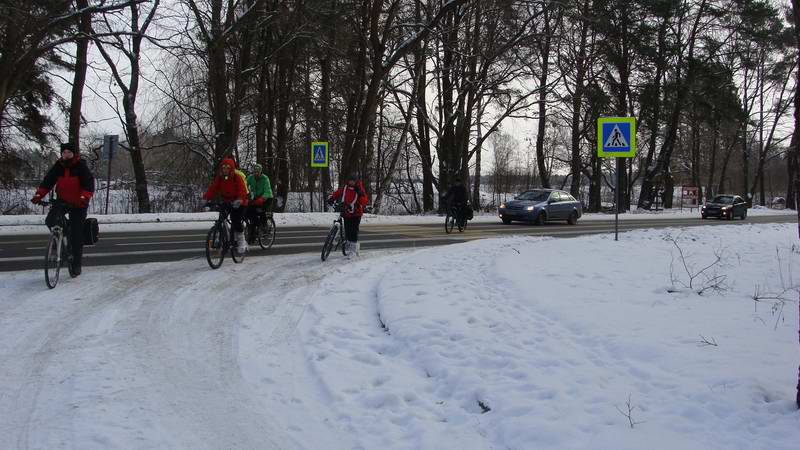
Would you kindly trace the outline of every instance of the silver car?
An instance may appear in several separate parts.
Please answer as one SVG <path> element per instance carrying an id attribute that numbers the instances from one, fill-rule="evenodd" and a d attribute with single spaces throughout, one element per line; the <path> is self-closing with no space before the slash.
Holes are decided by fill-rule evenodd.
<path id="1" fill-rule="evenodd" d="M 531 222 L 541 225 L 547 221 L 558 220 L 564 220 L 573 226 L 582 215 L 582 204 L 565 191 L 550 189 L 533 189 L 521 193 L 512 200 L 500 204 L 498 214 L 504 224 L 510 224 L 513 220 Z"/>

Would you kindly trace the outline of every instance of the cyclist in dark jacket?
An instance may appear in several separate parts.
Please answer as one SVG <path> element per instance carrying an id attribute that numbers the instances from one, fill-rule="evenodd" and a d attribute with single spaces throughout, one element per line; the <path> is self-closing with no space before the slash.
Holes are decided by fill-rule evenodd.
<path id="1" fill-rule="evenodd" d="M 463 182 L 460 178 L 456 178 L 446 193 L 444 199 L 448 208 L 456 208 L 458 215 L 458 220 L 463 221 L 465 217 L 469 217 L 467 212 L 469 197 L 467 189 Z"/>
<path id="2" fill-rule="evenodd" d="M 68 205 L 70 233 L 68 240 L 72 248 L 73 259 L 72 266 L 72 273 L 79 276 L 81 272 L 83 245 L 83 229 L 87 214 L 89 203 L 95 189 L 94 177 L 85 161 L 81 159 L 78 148 L 72 142 L 61 144 L 61 157 L 47 173 L 31 201 L 35 204 L 39 204 L 44 196 L 55 187 L 57 197 Z"/>

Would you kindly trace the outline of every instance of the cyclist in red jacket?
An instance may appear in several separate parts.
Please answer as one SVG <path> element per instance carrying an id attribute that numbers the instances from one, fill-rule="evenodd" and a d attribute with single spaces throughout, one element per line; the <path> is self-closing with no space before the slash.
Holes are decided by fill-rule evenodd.
<path id="1" fill-rule="evenodd" d="M 206 201 L 211 201 L 218 197 L 225 203 L 230 203 L 232 207 L 230 218 L 234 230 L 236 234 L 236 239 L 239 253 L 244 253 L 247 248 L 244 234 L 243 223 L 244 208 L 247 204 L 247 192 L 244 181 L 241 176 L 235 173 L 236 163 L 230 158 L 225 158 L 220 162 L 219 171 L 212 181 L 207 191 L 203 197 Z"/>
<path id="2" fill-rule="evenodd" d="M 333 204 L 338 200 L 342 202 L 344 208 L 343 215 L 346 243 L 352 254 L 358 255 L 360 250 L 360 244 L 358 240 L 359 227 L 364 207 L 368 202 L 368 197 L 362 182 L 356 174 L 351 174 L 346 179 L 346 183 L 332 194 L 328 200 L 328 204 Z"/>
<path id="3" fill-rule="evenodd" d="M 32 199 L 32 203 L 39 204 L 42 200 L 54 186 L 58 199 L 64 201 L 68 208 L 70 235 L 68 239 L 72 248 L 73 257 L 72 266 L 72 273 L 79 276 L 81 272 L 83 245 L 83 229 L 87 214 L 89 203 L 95 189 L 94 178 L 85 161 L 81 159 L 78 149 L 72 142 L 60 144 L 61 157 L 47 173 Z"/>

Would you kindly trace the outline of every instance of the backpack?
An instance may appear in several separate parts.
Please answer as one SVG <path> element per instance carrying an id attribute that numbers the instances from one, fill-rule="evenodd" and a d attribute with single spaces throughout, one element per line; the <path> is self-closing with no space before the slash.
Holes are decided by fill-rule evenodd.
<path id="1" fill-rule="evenodd" d="M 96 244 L 99 239 L 99 227 L 98 222 L 96 218 L 87 218 L 84 222 L 83 233 L 83 237 L 84 245 L 92 245 Z"/>

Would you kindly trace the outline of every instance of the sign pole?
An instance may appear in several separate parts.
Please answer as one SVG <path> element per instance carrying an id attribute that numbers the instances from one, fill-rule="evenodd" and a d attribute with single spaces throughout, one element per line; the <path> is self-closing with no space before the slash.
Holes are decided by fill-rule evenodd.
<path id="1" fill-rule="evenodd" d="M 621 197 L 620 169 L 623 159 L 618 157 L 616 160 L 617 173 L 616 180 L 616 190 L 615 213 L 615 241 L 618 241 L 618 233 L 619 225 L 618 227 L 619 220 L 619 216 Z"/>
<path id="2" fill-rule="evenodd" d="M 620 204 L 622 200 L 621 177 L 625 169 L 624 158 L 631 158 L 635 156 L 636 150 L 636 119 L 632 117 L 600 117 L 597 121 L 597 151 L 598 157 L 616 159 L 615 204 L 615 241 L 618 241 Z"/>
<path id="3" fill-rule="evenodd" d="M 313 168 L 319 168 L 321 201 L 321 211 L 327 211 L 325 204 L 325 197 L 324 199 L 325 188 L 323 180 L 323 170 L 327 170 L 329 163 L 329 141 L 315 141 L 311 143 L 311 157 L 310 166 Z"/>
<path id="4" fill-rule="evenodd" d="M 103 145 L 103 154 L 107 156 L 108 160 L 107 179 L 106 197 L 105 214 L 108 214 L 109 201 L 110 197 L 111 181 L 111 170 L 113 155 L 116 150 L 117 145 L 118 141 L 118 135 L 105 135 Z"/>

